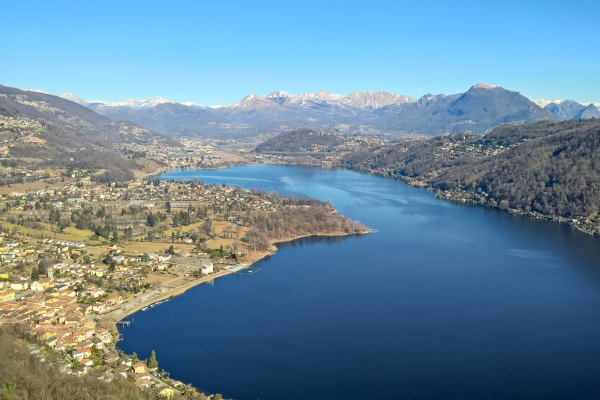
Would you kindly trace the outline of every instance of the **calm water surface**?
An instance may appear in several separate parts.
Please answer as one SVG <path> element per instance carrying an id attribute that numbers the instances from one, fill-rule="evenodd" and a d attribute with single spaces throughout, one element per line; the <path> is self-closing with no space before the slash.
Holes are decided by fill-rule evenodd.
<path id="1" fill-rule="evenodd" d="M 163 305 L 134 315 L 134 323 L 121 331 L 124 338 L 119 347 L 129 353 L 135 351 L 144 359 L 155 349 L 160 365 L 175 378 L 236 399 L 348 399 L 583 398 L 600 398 L 600 240 L 563 225 L 436 200 L 431 192 L 410 187 L 402 182 L 344 170 L 324 170 L 262 165 L 253 165 L 213 171 L 178 171 L 163 175 L 162 179 L 192 179 L 294 195 L 330 199 L 340 212 L 378 231 L 361 237 L 329 238 L 308 238 L 281 245 L 275 255 L 256 264 L 262 270 L 252 275 L 231 275 L 193 289 Z"/>

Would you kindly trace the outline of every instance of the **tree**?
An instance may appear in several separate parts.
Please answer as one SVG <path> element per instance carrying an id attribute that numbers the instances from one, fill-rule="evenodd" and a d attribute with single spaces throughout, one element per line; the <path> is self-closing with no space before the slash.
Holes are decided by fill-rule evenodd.
<path id="1" fill-rule="evenodd" d="M 133 352 L 132 355 L 132 363 L 137 363 L 139 360 L 138 356 L 136 352 Z"/>
<path id="2" fill-rule="evenodd" d="M 210 236 L 212 232 L 213 228 L 212 221 L 209 219 L 207 219 L 202 225 L 201 227 L 204 232 L 207 236 Z"/>
<path id="3" fill-rule="evenodd" d="M 222 400 L 222 395 L 218 393 L 214 395 L 213 400 Z"/>
<path id="4" fill-rule="evenodd" d="M 100 207 L 97 211 L 96 213 L 96 217 L 99 218 L 104 218 L 106 215 L 106 211 L 104 207 Z"/>
<path id="5" fill-rule="evenodd" d="M 147 364 L 148 368 L 155 369 L 153 368 L 158 368 L 158 362 L 156 358 L 156 355 L 154 350 L 152 350 L 150 357 Z"/>
<path id="6" fill-rule="evenodd" d="M 117 242 L 119 240 L 119 236 L 117 231 L 114 231 L 112 235 L 112 240 L 113 242 Z"/>
<path id="7" fill-rule="evenodd" d="M 172 244 L 168 249 L 168 253 L 172 255 L 176 254 L 175 253 L 174 247 Z"/>
<path id="8" fill-rule="evenodd" d="M 47 269 L 53 265 L 53 260 L 50 258 L 42 258 L 38 263 L 38 270 L 40 274 L 47 274 Z"/>
<path id="9" fill-rule="evenodd" d="M 159 220 L 159 217 L 151 212 L 147 215 L 147 225 L 151 227 L 154 227 Z"/>
<path id="10" fill-rule="evenodd" d="M 171 205 L 169 201 L 168 201 L 165 203 L 166 213 L 171 213 Z"/>
<path id="11" fill-rule="evenodd" d="M 38 281 L 40 276 L 39 272 L 37 267 L 33 267 L 32 269 L 31 276 L 31 280 L 34 281 Z"/>

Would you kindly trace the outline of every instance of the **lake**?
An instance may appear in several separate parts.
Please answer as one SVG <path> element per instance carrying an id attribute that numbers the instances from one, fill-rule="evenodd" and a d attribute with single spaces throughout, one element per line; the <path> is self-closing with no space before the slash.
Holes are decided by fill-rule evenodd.
<path id="1" fill-rule="evenodd" d="M 216 280 L 210 285 L 198 286 L 164 304 L 133 315 L 134 324 L 121 330 L 124 339 L 118 347 L 146 359 L 154 348 L 161 368 L 170 372 L 173 378 L 234 399 L 286 400 L 291 399 L 451 399 L 484 398 L 505 399 L 600 398 L 600 240 L 566 225 L 437 200 L 432 192 L 408 186 L 404 182 L 341 169 L 328 170 L 268 165 L 251 165 L 218 170 L 172 171 L 160 179 L 187 179 L 277 192 L 281 194 L 330 199 L 339 212 L 378 231 L 361 237 L 306 238 L 280 245 L 276 254 L 255 264 L 261 271 L 250 275 L 241 273 Z"/>

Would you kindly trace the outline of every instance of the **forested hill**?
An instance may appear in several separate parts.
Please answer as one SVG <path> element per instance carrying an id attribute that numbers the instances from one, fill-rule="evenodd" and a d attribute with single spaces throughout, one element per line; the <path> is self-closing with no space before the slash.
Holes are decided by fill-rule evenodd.
<path id="1" fill-rule="evenodd" d="M 318 151 L 326 151 L 331 148 L 342 143 L 343 139 L 335 135 L 323 133 L 310 129 L 297 129 L 282 133 L 258 145 L 256 149 L 257 152 L 295 152 Z"/>
<path id="2" fill-rule="evenodd" d="M 14 165 L 25 162 L 38 164 L 41 168 L 49 166 L 64 168 L 68 167 L 89 169 L 104 172 L 94 178 L 114 180 L 123 180 L 132 178 L 132 171 L 140 166 L 133 159 L 124 157 L 123 149 L 137 145 L 145 146 L 149 145 L 182 146 L 179 142 L 156 133 L 130 122 L 114 121 L 76 103 L 48 94 L 21 90 L 0 85 L 0 138 L 7 147 L 2 151 L 5 162 Z"/>
<path id="3" fill-rule="evenodd" d="M 468 135 L 436 137 L 425 141 L 403 143 L 377 148 L 347 156 L 341 162 L 345 166 L 361 170 L 374 170 L 393 176 L 403 177 L 439 189 L 466 192 L 474 202 L 494 207 L 506 208 L 572 218 L 594 216 L 600 208 L 600 119 L 554 122 L 543 121 L 524 125 L 503 125 L 484 136 Z"/>

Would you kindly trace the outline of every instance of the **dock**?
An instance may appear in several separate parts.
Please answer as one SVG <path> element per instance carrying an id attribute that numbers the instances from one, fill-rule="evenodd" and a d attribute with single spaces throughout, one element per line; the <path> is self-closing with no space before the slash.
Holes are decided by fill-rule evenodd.
<path id="1" fill-rule="evenodd" d="M 131 323 L 131 321 L 127 320 L 124 320 L 116 322 L 116 325 L 123 326 L 129 326 Z"/>
<path id="2" fill-rule="evenodd" d="M 247 266 L 245 265 L 247 264 L 236 264 L 235 266 L 227 268 L 231 271 L 234 272 L 235 272 L 239 271 Z"/>

